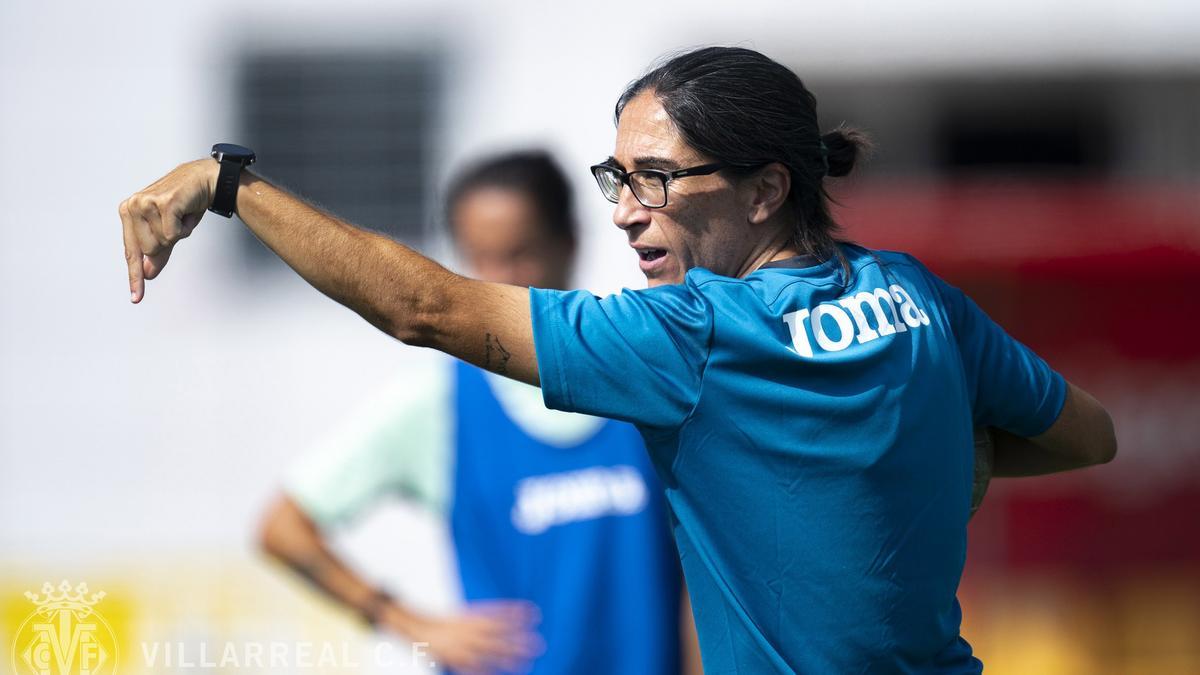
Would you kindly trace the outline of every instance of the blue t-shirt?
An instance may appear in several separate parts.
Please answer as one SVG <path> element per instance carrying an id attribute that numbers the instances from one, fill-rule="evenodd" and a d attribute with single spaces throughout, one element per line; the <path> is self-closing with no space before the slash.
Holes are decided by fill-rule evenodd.
<path id="1" fill-rule="evenodd" d="M 837 260 L 800 267 L 769 267 L 737 280 L 693 268 L 683 283 L 598 298 L 584 292 L 531 290 L 531 308 L 541 381 L 547 406 L 630 421 L 641 431 L 666 491 L 673 526 L 695 612 L 706 673 L 894 673 L 977 673 L 982 668 L 959 633 L 961 614 L 955 595 L 965 559 L 967 523 L 973 476 L 973 425 L 995 426 L 1025 437 L 1042 433 L 1055 421 L 1065 398 L 1065 381 L 1031 351 L 1011 338 L 960 291 L 942 282 L 909 255 L 842 246 L 852 271 L 848 281 Z"/>

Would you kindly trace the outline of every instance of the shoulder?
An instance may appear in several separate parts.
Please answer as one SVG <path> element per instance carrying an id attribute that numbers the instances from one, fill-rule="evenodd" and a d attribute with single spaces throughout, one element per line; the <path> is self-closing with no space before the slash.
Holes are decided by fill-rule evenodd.
<path id="1" fill-rule="evenodd" d="M 694 268 L 686 273 L 683 283 L 657 286 L 641 289 L 623 289 L 619 295 L 634 298 L 640 301 L 667 306 L 678 306 L 701 305 L 708 303 L 705 294 L 711 282 L 726 279 L 701 268 Z"/>
<path id="2" fill-rule="evenodd" d="M 884 268 L 895 269 L 906 269 L 920 276 L 930 280 L 937 278 L 921 260 L 907 252 L 878 249 L 870 249 L 855 246 L 850 248 L 856 249 L 859 259 L 863 261 L 864 265 L 871 261 Z"/>
<path id="3" fill-rule="evenodd" d="M 646 323 L 659 323 L 665 325 L 677 325 L 702 326 L 708 324 L 711 318 L 711 298 L 703 278 L 696 275 L 694 270 L 686 276 L 684 283 L 637 289 L 623 289 L 618 293 L 594 299 L 608 318 L 618 324 L 630 326 Z"/>
<path id="4" fill-rule="evenodd" d="M 849 285 L 853 287 L 861 282 L 869 282 L 872 277 L 887 279 L 888 283 L 899 282 L 923 295 L 928 294 L 936 298 L 942 295 L 943 282 L 929 270 L 927 266 L 914 256 L 906 252 L 868 248 L 855 245 L 845 244 L 843 249 L 855 273 Z"/>
<path id="5" fill-rule="evenodd" d="M 917 258 L 906 252 L 881 249 L 873 249 L 853 244 L 843 244 L 842 249 L 855 270 L 865 269 L 871 266 L 877 266 L 881 268 L 893 268 L 897 267 L 913 269 L 923 274 L 927 274 L 928 270 Z"/>

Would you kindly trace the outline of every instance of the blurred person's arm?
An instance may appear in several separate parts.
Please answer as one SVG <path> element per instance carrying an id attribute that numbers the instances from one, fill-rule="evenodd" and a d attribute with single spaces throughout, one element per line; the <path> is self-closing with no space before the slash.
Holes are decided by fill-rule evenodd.
<path id="1" fill-rule="evenodd" d="M 353 310 L 382 331 L 406 343 L 438 349 L 486 369 L 535 385 L 539 384 L 528 289 L 473 280 L 456 275 L 418 253 L 386 237 L 358 228 L 319 210 L 244 169 L 237 195 L 237 214 L 253 233 L 316 289 Z M 220 166 L 214 159 L 185 163 L 119 205 L 132 301 L 143 299 L 145 279 L 154 279 L 166 264 L 176 243 L 191 233 L 211 204 Z"/>
<path id="2" fill-rule="evenodd" d="M 460 614 L 448 617 L 431 617 L 415 611 L 378 590 L 351 569 L 329 549 L 319 528 L 290 497 L 282 494 L 267 511 L 260 530 L 261 547 L 336 601 L 355 611 L 374 626 L 406 637 L 415 643 L 425 643 L 437 661 L 448 667 L 468 671 L 498 668 L 513 670 L 525 667 L 541 648 L 537 637 L 529 630 L 537 620 L 536 610 L 526 603 L 500 601 L 473 605 Z"/>
<path id="3" fill-rule="evenodd" d="M 330 548 L 325 533 L 356 519 L 386 497 L 398 496 L 443 518 L 449 509 L 452 456 L 450 400 L 452 394 L 451 363 L 446 358 L 422 359 L 407 366 L 402 380 L 393 381 L 376 395 L 359 404 L 345 420 L 287 470 L 284 491 L 265 512 L 259 532 L 262 549 L 294 570 L 320 591 L 383 630 L 427 645 L 435 660 L 462 670 L 472 670 L 484 663 L 509 663 L 537 642 L 529 625 L 537 610 L 523 602 L 475 604 L 455 616 L 431 616 L 390 598 L 357 572 Z"/>
<path id="4" fill-rule="evenodd" d="M 286 493 L 278 496 L 264 513 L 259 531 L 259 545 L 263 551 L 286 565 L 328 596 L 374 624 L 380 607 L 375 607 L 385 596 L 341 561 L 327 546 L 324 537 L 314 521 Z"/>
<path id="5" fill-rule="evenodd" d="M 1109 462 L 1116 456 L 1117 445 L 1113 423 L 1108 413 L 1098 401 L 1082 389 L 1068 383 L 1066 397 L 1058 418 L 1048 430 L 1041 434 L 1027 438 L 998 429 L 993 429 L 994 449 L 993 475 L 999 477 L 1033 476 L 1070 470 Z"/>

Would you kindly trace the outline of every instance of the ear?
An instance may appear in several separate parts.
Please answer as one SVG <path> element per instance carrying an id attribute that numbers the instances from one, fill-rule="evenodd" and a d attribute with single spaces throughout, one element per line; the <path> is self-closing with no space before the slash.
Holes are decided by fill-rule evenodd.
<path id="1" fill-rule="evenodd" d="M 781 163 L 773 162 L 760 169 L 757 175 L 749 179 L 751 188 L 749 210 L 747 216 L 748 221 L 753 224 L 761 224 L 769 220 L 784 205 L 790 192 L 791 178 L 789 170 Z"/>

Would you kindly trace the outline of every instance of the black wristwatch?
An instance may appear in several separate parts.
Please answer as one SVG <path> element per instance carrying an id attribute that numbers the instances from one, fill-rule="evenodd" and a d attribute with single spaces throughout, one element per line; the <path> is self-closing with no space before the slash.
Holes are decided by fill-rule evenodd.
<path id="1" fill-rule="evenodd" d="M 240 175 L 243 168 L 252 164 L 257 160 L 254 151 L 243 146 L 229 143 L 217 143 L 212 147 L 211 156 L 220 163 L 220 170 L 211 205 L 208 210 L 228 218 L 236 211 L 236 201 Z"/>

